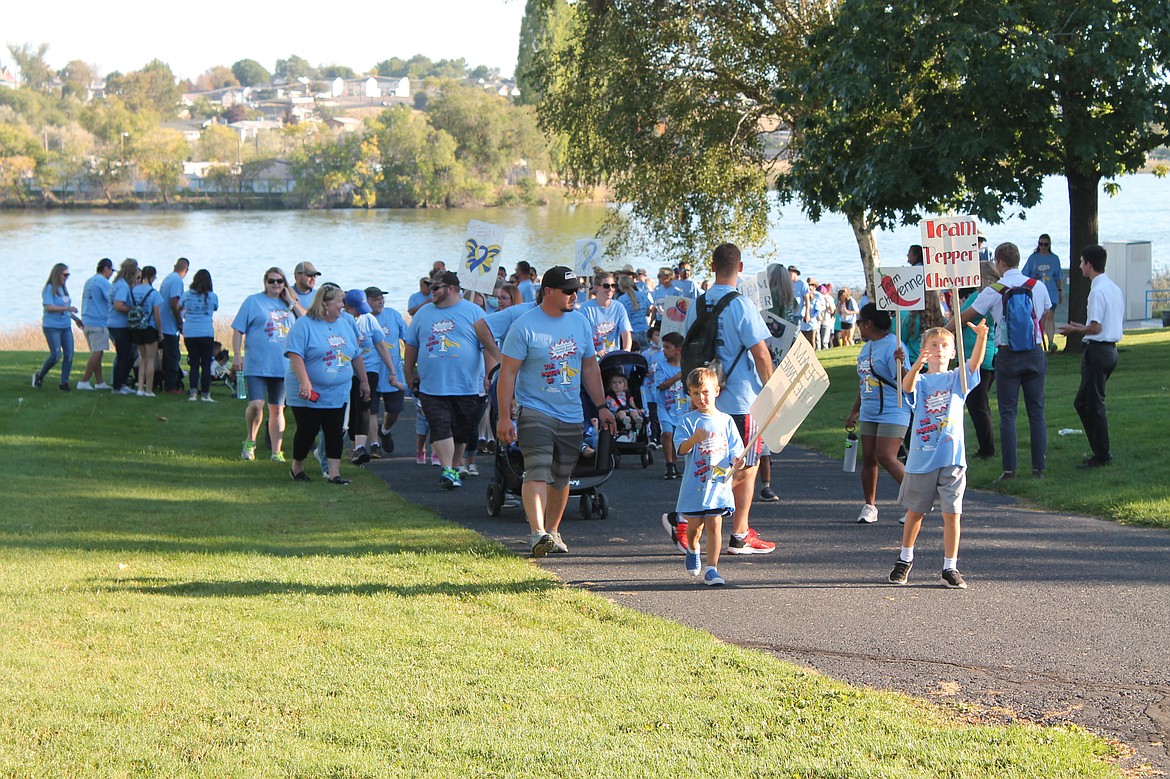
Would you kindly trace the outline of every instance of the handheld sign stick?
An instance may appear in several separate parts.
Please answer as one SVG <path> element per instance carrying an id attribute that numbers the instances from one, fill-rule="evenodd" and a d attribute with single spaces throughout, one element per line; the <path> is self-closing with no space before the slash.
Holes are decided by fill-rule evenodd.
<path id="1" fill-rule="evenodd" d="M 811 365 L 805 364 L 801 368 L 763 422 L 759 425 L 756 433 L 745 446 L 745 451 L 751 451 L 758 443 L 762 437 L 764 430 L 770 425 L 787 403 L 788 398 L 799 388 L 807 372 L 811 369 Z M 731 477 L 731 470 L 724 477 L 724 482 Z"/>
<path id="2" fill-rule="evenodd" d="M 897 395 L 898 408 L 902 408 L 903 404 L 903 389 L 902 385 L 903 377 L 903 361 L 899 360 L 896 365 Z M 896 341 L 898 349 L 902 349 L 903 346 L 900 335 L 901 325 L 901 309 L 895 310 L 895 329 Z"/>
<path id="3" fill-rule="evenodd" d="M 965 352 L 961 317 L 957 315 L 957 311 L 959 298 L 959 290 L 957 286 L 952 286 L 952 321 L 955 331 L 956 352 L 958 357 L 961 385 L 964 395 L 968 392 L 967 371 L 965 364 Z"/>

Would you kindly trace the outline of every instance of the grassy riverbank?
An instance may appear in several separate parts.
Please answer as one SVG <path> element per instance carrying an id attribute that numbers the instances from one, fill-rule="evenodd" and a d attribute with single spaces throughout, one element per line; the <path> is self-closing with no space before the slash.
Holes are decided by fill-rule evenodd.
<path id="1" fill-rule="evenodd" d="M 856 689 L 661 619 L 647 617 L 559 583 L 539 567 L 395 497 L 373 474 L 361 473 L 349 488 L 292 484 L 281 464 L 237 460 L 243 404 L 223 397 L 214 406 L 173 397 L 146 399 L 28 387 L 38 353 L 3 353 L 0 365 L 0 432 L 5 478 L 5 508 L 0 524 L 0 674 L 0 775 L 658 777 L 689 776 L 1116 777 L 1109 745 L 1077 729 L 987 725 L 901 696 Z"/>
<path id="2" fill-rule="evenodd" d="M 1029 430 L 1021 399 L 1018 420 L 1018 448 L 1021 477 L 1001 485 L 991 485 L 1002 469 L 998 455 L 985 463 L 970 457 L 968 486 L 1003 491 L 1047 508 L 1110 518 L 1126 523 L 1170 527 L 1170 461 L 1165 452 L 1165 411 L 1170 400 L 1170 329 L 1128 331 L 1119 349 L 1119 364 L 1107 385 L 1107 401 L 1114 466 L 1087 471 L 1075 468 L 1090 452 L 1083 434 L 1060 436 L 1058 430 L 1083 428 L 1072 404 L 1080 381 L 1080 354 L 1062 353 L 1049 356 L 1046 384 L 1046 416 L 1048 435 L 1047 476 L 1041 480 L 1029 479 Z M 856 361 L 860 347 L 834 349 L 820 354 L 832 384 L 793 441 L 839 457 L 845 444 L 842 421 L 854 402 L 857 390 Z M 993 386 L 991 399 L 993 416 L 998 412 Z M 967 418 L 967 438 L 974 441 L 974 433 Z M 998 421 L 995 438 L 999 446 Z"/>

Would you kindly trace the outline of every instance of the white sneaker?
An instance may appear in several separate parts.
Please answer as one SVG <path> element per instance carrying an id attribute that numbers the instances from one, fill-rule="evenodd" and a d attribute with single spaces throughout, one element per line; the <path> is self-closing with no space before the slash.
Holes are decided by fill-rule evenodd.
<path id="1" fill-rule="evenodd" d="M 197 402 L 199 397 L 197 393 L 191 393 L 189 396 L 188 401 L 191 402 Z"/>
<path id="2" fill-rule="evenodd" d="M 857 519 L 857 523 L 861 524 L 862 523 L 869 524 L 876 523 L 878 519 L 878 511 L 875 505 L 866 503 L 863 507 Z"/>
<path id="3" fill-rule="evenodd" d="M 532 557 L 539 558 L 543 557 L 555 548 L 555 542 L 551 535 L 547 533 L 536 531 L 529 536 L 528 542 L 530 546 Z"/>
<path id="4" fill-rule="evenodd" d="M 458 473 L 461 479 L 470 475 L 470 470 L 466 467 L 461 465 L 458 469 Z"/>
<path id="5" fill-rule="evenodd" d="M 467 475 L 474 476 L 480 475 L 476 464 L 471 462 L 466 469 Z"/>
<path id="6" fill-rule="evenodd" d="M 115 394 L 128 395 L 134 395 L 136 391 L 127 386 L 123 386 L 121 389 L 116 391 Z"/>
<path id="7" fill-rule="evenodd" d="M 91 391 L 95 389 L 93 385 L 88 382 L 78 381 L 76 385 L 76 389 L 79 390 Z"/>
<path id="8" fill-rule="evenodd" d="M 205 395 L 201 397 L 201 401 L 206 402 L 213 403 L 217 402 L 209 395 Z"/>
<path id="9" fill-rule="evenodd" d="M 566 554 L 570 551 L 558 532 L 552 532 L 548 534 L 551 536 L 553 544 L 552 553 Z"/>
<path id="10" fill-rule="evenodd" d="M 96 385 L 94 385 L 93 389 L 98 390 L 110 390 L 111 386 L 105 382 L 101 382 Z"/>

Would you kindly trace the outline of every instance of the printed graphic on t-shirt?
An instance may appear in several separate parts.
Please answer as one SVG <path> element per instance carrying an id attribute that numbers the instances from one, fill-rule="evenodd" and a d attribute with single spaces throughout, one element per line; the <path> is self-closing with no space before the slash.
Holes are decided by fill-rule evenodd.
<path id="1" fill-rule="evenodd" d="M 558 384 L 564 386 L 573 384 L 573 379 L 578 375 L 579 370 L 573 368 L 570 363 L 570 357 L 578 352 L 576 341 L 562 339 L 550 345 L 549 350 L 549 362 L 545 363 L 540 373 L 548 385 Z"/>
<path id="2" fill-rule="evenodd" d="M 940 440 L 949 436 L 949 407 L 952 393 L 949 387 L 932 392 L 923 399 L 922 417 L 916 422 L 915 433 L 920 442 L 917 448 L 921 451 L 932 451 L 938 448 Z"/>
<path id="3" fill-rule="evenodd" d="M 264 332 L 266 340 L 271 343 L 283 342 L 287 336 L 290 330 L 289 320 L 291 319 L 291 314 L 287 310 L 269 311 L 269 321 L 264 324 Z"/>
<path id="4" fill-rule="evenodd" d="M 708 438 L 698 443 L 695 448 L 696 454 L 694 460 L 693 476 L 701 482 L 705 483 L 713 478 L 721 479 L 727 475 L 728 468 L 720 465 L 728 456 L 728 442 L 725 434 L 716 432 Z"/>
<path id="5" fill-rule="evenodd" d="M 616 349 L 617 345 L 616 339 L 612 339 L 609 337 L 614 331 L 617 325 L 611 320 L 602 320 L 597 323 L 594 329 L 594 343 L 595 351 L 599 352 L 608 352 Z"/>
<path id="6" fill-rule="evenodd" d="M 324 357 L 324 363 L 326 372 L 331 373 L 338 373 L 347 365 L 352 361 L 343 351 L 347 343 L 345 337 L 340 335 L 329 335 L 327 338 L 327 344 L 329 348 Z"/>
<path id="7" fill-rule="evenodd" d="M 446 353 L 450 350 L 459 348 L 460 344 L 449 336 L 455 330 L 455 324 L 453 320 L 446 319 L 437 321 L 432 325 L 431 333 L 428 337 L 426 346 L 428 353 L 440 354 Z"/>

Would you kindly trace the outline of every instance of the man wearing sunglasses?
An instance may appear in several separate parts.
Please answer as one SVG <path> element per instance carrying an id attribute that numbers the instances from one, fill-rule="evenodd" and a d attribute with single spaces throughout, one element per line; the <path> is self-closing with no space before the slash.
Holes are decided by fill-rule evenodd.
<path id="1" fill-rule="evenodd" d="M 614 302 L 617 286 L 614 276 L 607 272 L 602 272 L 594 276 L 594 284 L 595 298 L 585 303 L 581 308 L 581 312 L 588 320 L 593 333 L 593 342 L 598 358 L 619 348 L 628 352 L 632 345 L 632 327 L 625 307 Z"/>
<path id="2" fill-rule="evenodd" d="M 1051 249 L 1051 237 L 1047 234 L 1040 234 L 1036 250 L 1028 258 L 1022 270 L 1025 276 L 1036 279 L 1044 284 L 1048 292 L 1049 300 L 1053 302 L 1053 307 L 1047 311 L 1041 321 L 1041 325 L 1050 353 L 1057 350 L 1054 342 L 1055 328 L 1055 308 L 1063 302 L 1062 269 L 1061 260 Z"/>
<path id="3" fill-rule="evenodd" d="M 297 317 L 304 316 L 312 304 L 316 293 L 315 287 L 317 278 L 321 275 L 311 262 L 299 262 L 294 269 L 294 282 L 292 291 L 296 298 L 292 308 Z"/>

